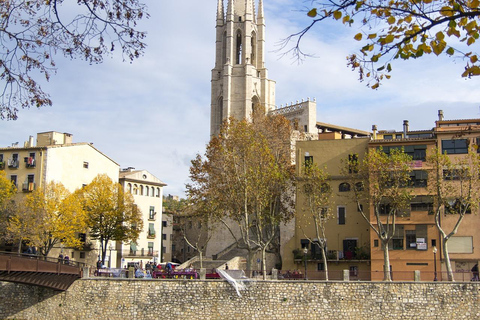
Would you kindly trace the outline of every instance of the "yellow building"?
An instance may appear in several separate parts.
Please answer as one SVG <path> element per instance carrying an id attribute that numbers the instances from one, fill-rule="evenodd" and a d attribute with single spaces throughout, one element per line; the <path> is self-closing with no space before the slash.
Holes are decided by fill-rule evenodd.
<path id="1" fill-rule="evenodd" d="M 370 239 L 369 226 L 358 212 L 356 205 L 345 196 L 345 187 L 346 177 L 341 174 L 342 161 L 348 159 L 349 155 L 357 155 L 361 161 L 368 147 L 369 138 L 341 139 L 346 136 L 339 131 L 339 127 L 323 124 L 324 131 L 318 135 L 320 140 L 306 141 L 297 141 L 296 150 L 296 166 L 297 174 L 301 175 L 302 165 L 307 161 L 314 161 L 321 169 L 325 167 L 331 179 L 330 183 L 334 196 L 331 207 L 334 217 L 327 222 L 326 235 L 329 279 L 343 279 L 343 270 L 350 270 L 350 278 L 355 279 L 368 279 L 370 272 Z M 323 279 L 325 275 L 323 262 L 318 247 L 307 239 L 309 238 L 315 240 L 315 233 L 311 218 L 305 212 L 303 195 L 297 191 L 294 235 L 282 248 L 283 270 L 297 270 L 303 273 L 305 266 L 305 257 L 303 249 L 307 247 L 306 264 L 309 279 Z M 349 129 L 350 134 L 355 134 L 355 130 Z M 330 139 L 326 135 L 339 138 Z M 357 131 L 363 136 L 364 132 Z"/>
<path id="2" fill-rule="evenodd" d="M 400 149 L 412 156 L 411 190 L 414 196 L 409 209 L 403 216 L 397 218 L 395 234 L 389 245 L 390 261 L 393 280 L 414 280 L 415 271 L 420 271 L 421 280 L 434 280 L 436 273 L 439 281 L 446 277 L 440 238 L 434 219 L 434 199 L 428 188 L 429 180 L 429 168 L 426 160 L 427 154 L 436 148 L 454 158 L 465 156 L 469 148 L 475 148 L 479 153 L 480 135 L 480 119 L 450 120 L 443 120 L 443 112 L 439 111 L 439 118 L 434 128 L 427 130 L 410 130 L 408 121 L 404 121 L 402 131 L 378 131 L 374 124 L 370 138 L 354 138 L 353 134 L 345 139 L 345 128 L 325 124 L 318 141 L 298 141 L 296 146 L 297 174 L 301 174 L 301 166 L 306 160 L 315 162 L 320 168 L 325 167 L 330 176 L 334 195 L 333 209 L 336 217 L 328 222 L 326 230 L 329 279 L 342 279 L 342 270 L 350 270 L 350 277 L 356 279 L 383 280 L 384 253 L 376 233 L 369 227 L 348 197 L 348 188 L 345 187 L 346 179 L 341 173 L 342 162 L 353 156 L 362 161 L 364 154 L 370 149 L 382 148 L 386 154 L 395 148 Z M 308 238 L 313 239 L 315 234 L 312 223 L 305 214 L 302 195 L 297 192 L 295 226 L 293 237 L 282 246 L 283 270 L 303 270 L 306 256 L 309 279 L 324 277 L 321 257 Z M 466 215 L 457 234 L 449 240 L 449 253 L 456 280 L 470 280 L 470 270 L 480 259 L 480 253 L 475 251 L 475 247 L 480 247 L 480 237 L 478 233 L 480 226 L 480 219 L 477 211 Z M 441 225 L 448 231 L 452 229 L 459 216 L 441 214 Z M 374 211 L 370 208 L 370 221 L 375 224 Z M 366 248 L 369 255 L 364 255 Z M 305 256 L 303 248 L 307 248 Z"/>

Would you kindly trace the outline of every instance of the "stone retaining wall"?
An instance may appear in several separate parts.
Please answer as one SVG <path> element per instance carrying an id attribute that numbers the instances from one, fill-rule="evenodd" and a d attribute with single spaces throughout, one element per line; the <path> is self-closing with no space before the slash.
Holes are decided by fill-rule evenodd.
<path id="1" fill-rule="evenodd" d="M 65 292 L 58 292 L 38 287 L 4 282 L 0 282 L 0 319 L 143 319 L 403 319 L 480 319 L 480 283 L 413 282 L 409 283 L 355 282 L 276 281 L 259 281 L 250 283 L 239 297 L 234 289 L 228 282 L 191 280 L 82 279 L 77 281 Z"/>

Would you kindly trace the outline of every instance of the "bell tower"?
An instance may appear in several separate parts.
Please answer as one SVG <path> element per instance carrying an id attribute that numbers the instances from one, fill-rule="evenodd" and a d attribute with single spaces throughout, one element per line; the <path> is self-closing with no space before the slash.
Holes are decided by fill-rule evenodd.
<path id="1" fill-rule="evenodd" d="M 250 119 L 254 107 L 258 105 L 264 106 L 266 112 L 275 108 L 275 82 L 268 79 L 268 73 L 264 63 L 265 39 L 265 25 L 263 5 L 263 0 L 258 0 L 258 10 L 256 14 L 254 0 L 228 0 L 226 11 L 224 9 L 224 0 L 218 0 L 217 6 L 216 29 L 216 41 L 215 66 L 212 72 L 211 89 L 211 136 L 218 134 L 223 120 L 232 116 L 238 119 Z"/>

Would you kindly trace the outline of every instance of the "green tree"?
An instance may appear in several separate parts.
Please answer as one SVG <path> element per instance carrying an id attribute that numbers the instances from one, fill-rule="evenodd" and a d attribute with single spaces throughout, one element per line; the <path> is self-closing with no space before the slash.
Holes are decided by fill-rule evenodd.
<path id="1" fill-rule="evenodd" d="M 351 186 L 353 186 L 351 195 L 352 199 L 357 206 L 358 211 L 376 234 L 381 243 L 384 254 L 384 281 L 391 281 L 389 255 L 389 242 L 394 237 L 396 230 L 396 217 L 402 215 L 404 210 L 408 209 L 412 197 L 411 190 L 408 186 L 412 169 L 411 164 L 412 158 L 401 150 L 397 149 L 392 149 L 389 155 L 385 154 L 382 149 L 370 149 L 361 162 L 355 157 L 349 158 L 343 171 L 344 175 L 350 177 Z M 368 211 L 360 204 L 369 203 Z"/>
<path id="2" fill-rule="evenodd" d="M 303 196 L 304 201 L 302 211 L 307 221 L 313 225 L 315 232 L 314 238 L 319 239 L 314 242 L 313 237 L 307 235 L 307 231 L 303 230 L 305 237 L 309 240 L 311 244 L 316 245 L 321 253 L 325 271 L 325 276 L 327 281 L 329 280 L 327 258 L 325 250 L 327 241 L 325 231 L 328 221 L 333 218 L 332 209 L 332 189 L 328 182 L 329 176 L 326 171 L 318 167 L 317 163 L 307 163 L 303 166 L 302 175 L 298 179 L 297 188 L 298 192 Z"/>
<path id="3" fill-rule="evenodd" d="M 101 63 L 105 57 L 118 48 L 122 53 L 122 58 L 132 61 L 143 53 L 146 45 L 143 41 L 147 33 L 136 30 L 137 22 L 148 16 L 145 6 L 138 0 L 82 0 L 75 1 L 53 0 L 1 0 L 0 11 L 0 79 L 3 83 L 1 92 L 0 109 L 0 119 L 16 119 L 19 108 L 50 106 L 52 102 L 48 94 L 43 91 L 36 79 L 42 74 L 48 82 L 51 74 L 56 71 L 56 65 L 53 59 L 57 53 L 71 59 L 80 58 L 91 64 Z"/>
<path id="4" fill-rule="evenodd" d="M 120 241 L 124 242 L 137 240 L 143 227 L 143 222 L 141 212 L 134 203 L 133 196 L 129 193 L 124 191 L 122 187 L 119 183 L 115 182 L 105 174 L 100 174 L 89 184 L 82 190 L 83 198 L 83 204 L 86 215 L 87 226 L 89 230 L 91 238 L 100 241 L 101 257 L 102 263 L 105 263 L 105 258 L 109 241 Z"/>
<path id="5" fill-rule="evenodd" d="M 478 154 L 470 149 L 468 155 L 462 157 L 458 157 L 452 160 L 447 154 L 441 154 L 439 150 L 435 149 L 427 158 L 427 162 L 431 167 L 429 176 L 433 183 L 429 183 L 429 191 L 434 196 L 435 202 L 435 223 L 441 237 L 442 245 L 442 251 L 447 272 L 447 277 L 448 281 L 454 281 L 454 277 L 451 265 L 448 246 L 448 241 L 457 233 L 466 214 L 476 212 L 479 206 L 480 190 L 480 158 Z M 457 220 L 449 232 L 441 221 L 442 213 L 444 217 L 456 215 Z"/>
<path id="6" fill-rule="evenodd" d="M 68 247 L 80 247 L 82 244 L 77 233 L 85 231 L 85 218 L 80 197 L 77 193 L 71 193 L 60 183 L 54 182 L 50 182 L 43 188 L 39 188 L 26 196 L 23 202 L 23 206 L 19 205 L 12 216 L 10 217 L 8 229 L 11 237 L 19 240 L 19 251 L 23 240 L 25 240 L 30 244 L 37 247 L 41 255 L 47 257 L 52 248 L 56 245 L 62 243 Z"/>
<path id="7" fill-rule="evenodd" d="M 372 89 L 378 88 L 382 80 L 390 78 L 393 60 L 398 59 L 406 60 L 411 59 L 416 59 L 429 54 L 439 55 L 444 54 L 451 57 L 462 59 L 466 62 L 462 77 L 480 76 L 480 66 L 477 53 L 470 48 L 479 39 L 480 29 L 480 0 L 459 1 L 455 0 L 391 0 L 387 1 L 377 0 L 360 0 L 332 1 L 320 0 L 314 1 L 307 14 L 312 19 L 307 27 L 286 39 L 284 44 L 286 47 L 291 39 L 296 41 L 294 48 L 290 49 L 296 55 L 304 55 L 300 48 L 300 41 L 313 26 L 328 19 L 336 21 L 345 25 L 359 27 L 360 31 L 353 38 L 361 43 L 358 53 L 347 56 L 349 66 L 358 71 L 360 81 L 367 80 Z"/>
<path id="8" fill-rule="evenodd" d="M 192 162 L 190 173 L 192 183 L 187 185 L 187 193 L 192 204 L 206 206 L 214 213 L 214 217 L 226 227 L 234 238 L 238 247 L 248 251 L 247 269 L 252 270 L 252 260 L 255 252 L 261 252 L 263 263 L 263 274 L 266 275 L 266 252 L 278 250 L 275 245 L 278 238 L 279 225 L 293 216 L 293 167 L 291 163 L 290 135 L 291 131 L 289 122 L 282 116 L 266 116 L 259 106 L 252 116 L 252 122 L 236 120 L 232 118 L 225 122 L 218 137 L 213 137 L 207 147 L 205 157 L 198 155 Z"/>

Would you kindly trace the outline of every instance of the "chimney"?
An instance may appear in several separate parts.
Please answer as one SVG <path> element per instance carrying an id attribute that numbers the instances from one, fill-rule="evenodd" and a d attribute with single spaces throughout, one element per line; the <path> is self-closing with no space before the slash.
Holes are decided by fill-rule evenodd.
<path id="1" fill-rule="evenodd" d="M 404 120 L 403 125 L 403 135 L 405 139 L 408 138 L 409 125 L 409 121 L 408 120 Z"/>
<path id="2" fill-rule="evenodd" d="M 378 139 L 377 138 L 377 125 L 372 125 L 373 139 L 374 140 Z"/>
<path id="3" fill-rule="evenodd" d="M 438 110 L 438 119 L 439 121 L 443 121 L 444 119 L 443 110 Z"/>

